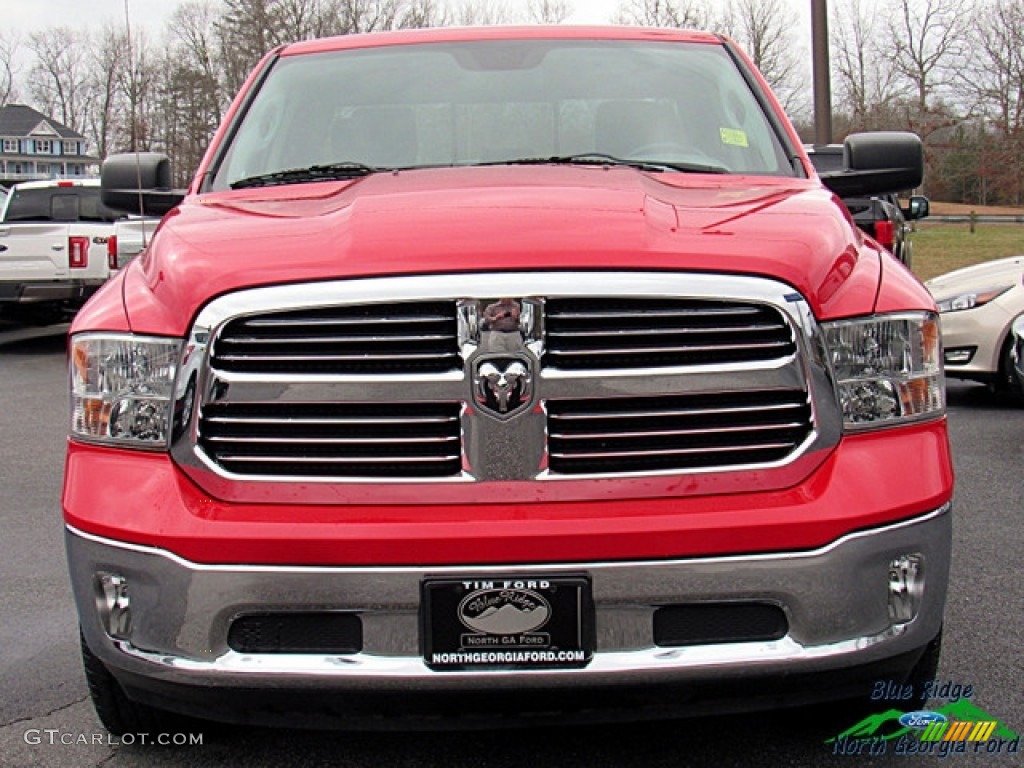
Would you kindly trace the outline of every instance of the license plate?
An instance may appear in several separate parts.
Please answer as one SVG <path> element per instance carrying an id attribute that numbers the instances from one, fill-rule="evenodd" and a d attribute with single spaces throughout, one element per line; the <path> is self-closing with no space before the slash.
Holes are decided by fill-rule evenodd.
<path id="1" fill-rule="evenodd" d="M 593 655 L 595 641 L 590 579 L 584 576 L 462 578 L 428 578 L 422 584 L 423 647 L 426 664 L 435 670 L 573 668 L 585 666 Z"/>

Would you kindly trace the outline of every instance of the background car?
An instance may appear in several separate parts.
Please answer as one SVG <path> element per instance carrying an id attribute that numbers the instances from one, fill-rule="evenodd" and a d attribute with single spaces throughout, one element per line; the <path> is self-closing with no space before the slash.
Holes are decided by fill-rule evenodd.
<path id="1" fill-rule="evenodd" d="M 994 390 L 1007 390 L 1019 395 L 1023 393 L 1013 372 L 1013 341 L 1011 330 L 1014 320 L 1024 312 L 1024 255 L 987 262 L 957 270 L 930 280 L 925 284 L 937 302 L 941 318 L 946 376 L 986 383 Z"/>
<path id="2" fill-rule="evenodd" d="M 870 197 L 854 196 L 841 196 L 858 227 L 884 247 L 910 269 L 912 262 L 912 243 L 907 236 L 909 228 L 907 221 L 925 218 L 929 212 L 929 200 L 923 196 L 912 196 L 907 207 L 902 207 L 896 194 L 889 193 Z M 831 174 L 842 173 L 845 169 L 843 145 L 838 144 L 804 146 L 818 173 L 825 179 Z"/>

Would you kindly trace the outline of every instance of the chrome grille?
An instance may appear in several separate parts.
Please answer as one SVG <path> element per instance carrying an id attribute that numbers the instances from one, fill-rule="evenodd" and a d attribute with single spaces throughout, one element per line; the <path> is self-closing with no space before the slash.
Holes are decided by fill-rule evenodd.
<path id="1" fill-rule="evenodd" d="M 458 357 L 455 306 L 452 301 L 434 301 L 331 307 L 245 316 L 232 320 L 220 331 L 214 343 L 212 363 L 215 368 L 226 371 L 268 373 L 278 372 L 343 374 L 424 373 L 447 371 L 461 367 Z"/>
<path id="2" fill-rule="evenodd" d="M 748 391 L 684 396 L 639 397 L 549 402 L 547 408 L 551 472 L 559 474 L 619 473 L 707 468 L 768 463 L 782 460 L 806 439 L 812 430 L 811 409 L 806 392 L 801 390 Z"/>
<path id="3" fill-rule="evenodd" d="M 839 441 L 841 418 L 809 305 L 788 285 L 756 277 L 666 272 L 523 272 L 399 276 L 260 287 L 234 292 L 210 301 L 195 320 L 176 386 L 186 424 L 176 429 L 171 453 L 197 484 L 221 498 L 259 502 L 302 483 L 302 498 L 311 503 L 477 503 L 492 483 L 534 482 L 537 498 L 587 500 L 594 494 L 589 479 L 693 472 L 705 475 L 701 487 L 732 487 L 732 468 L 755 467 L 757 488 L 788 488 Z M 509 371 L 513 364 L 529 369 L 530 398 L 510 417 L 494 412 L 489 398 L 503 384 L 482 379 L 482 370 Z M 663 497 L 667 487 L 659 482 L 609 483 L 600 492 L 619 498 Z M 516 327 L 494 329 L 483 322 L 487 309 L 501 297 L 521 309 Z M 239 477 L 260 482 L 230 482 Z"/>
<path id="4" fill-rule="evenodd" d="M 460 403 L 417 404 L 413 403 L 361 404 L 320 403 L 221 403 L 206 404 L 200 419 L 200 446 L 215 462 L 233 474 L 329 477 L 445 477 L 459 474 L 461 466 Z"/>
<path id="5" fill-rule="evenodd" d="M 565 370 L 585 370 L 627 368 L 652 368 L 693 365 L 708 365 L 771 360 L 792 356 L 797 349 L 789 327 L 777 309 L 765 305 L 722 301 L 674 299 L 614 298 L 550 299 L 546 306 L 546 347 L 545 366 Z"/>

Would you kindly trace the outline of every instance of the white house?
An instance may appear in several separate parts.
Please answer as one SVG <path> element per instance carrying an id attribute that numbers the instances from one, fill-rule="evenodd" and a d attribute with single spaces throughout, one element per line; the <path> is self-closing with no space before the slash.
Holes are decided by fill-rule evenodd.
<path id="1" fill-rule="evenodd" d="M 0 107 L 0 181 L 10 184 L 19 181 L 43 179 L 86 177 L 96 175 L 98 158 L 88 154 L 88 140 L 81 134 L 25 105 L 11 104 Z"/>

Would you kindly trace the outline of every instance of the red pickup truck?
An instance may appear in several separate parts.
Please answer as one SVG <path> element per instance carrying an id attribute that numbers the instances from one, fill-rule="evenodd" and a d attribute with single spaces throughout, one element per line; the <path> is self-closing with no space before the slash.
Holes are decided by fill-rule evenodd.
<path id="1" fill-rule="evenodd" d="M 165 216 L 147 247 L 78 313 L 70 335 L 71 421 L 63 499 L 68 554 L 89 684 L 101 720 L 114 733 L 153 729 L 169 711 L 228 721 L 370 726 L 400 715 L 409 725 L 468 714 L 571 720 L 766 707 L 866 695 L 879 680 L 913 684 L 932 677 L 937 664 L 950 557 L 953 475 L 948 444 L 939 324 L 932 299 L 908 271 L 858 230 L 841 201 L 819 180 L 786 116 L 747 57 L 725 38 L 675 30 L 543 27 L 410 31 L 302 42 L 269 52 L 239 93 L 186 193 L 170 192 L 166 157 L 114 157 L 103 167 L 104 200 L 115 207 Z M 918 185 L 923 168 L 921 142 L 910 134 L 850 136 L 845 187 L 869 194 Z"/>

